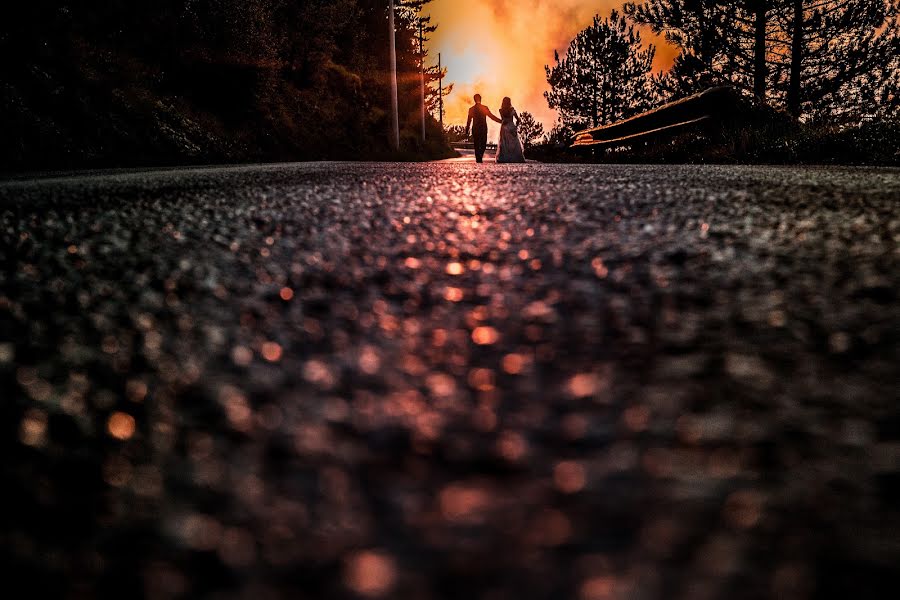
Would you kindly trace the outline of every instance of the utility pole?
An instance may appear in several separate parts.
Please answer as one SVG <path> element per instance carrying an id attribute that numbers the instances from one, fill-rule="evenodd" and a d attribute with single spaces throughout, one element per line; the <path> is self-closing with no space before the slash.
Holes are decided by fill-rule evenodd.
<path id="1" fill-rule="evenodd" d="M 421 131 L 423 144 L 426 140 L 426 116 L 425 81 L 425 63 L 423 32 L 423 22 L 420 16 L 419 21 L 419 34 L 420 56 L 420 69 L 421 91 Z"/>
<path id="2" fill-rule="evenodd" d="M 443 104 L 442 85 L 442 81 L 443 77 L 441 63 L 441 52 L 438 55 L 438 66 L 439 88 L 439 118 L 441 130 L 443 131 Z"/>
<path id="3" fill-rule="evenodd" d="M 754 13 L 754 65 L 753 88 L 757 101 L 762 104 L 766 103 L 767 71 L 766 52 L 767 48 L 766 43 L 767 24 L 768 0 L 755 0 L 752 7 Z"/>
<path id="4" fill-rule="evenodd" d="M 391 85 L 392 115 L 393 137 L 393 145 L 395 150 L 399 150 L 400 145 L 399 130 L 398 99 L 397 68 L 395 34 L 394 7 L 394 0 L 390 0 L 390 10 L 389 19 L 390 37 Z"/>
<path id="5" fill-rule="evenodd" d="M 793 0 L 792 35 L 789 86 L 787 96 L 788 112 L 797 120 L 800 116 L 801 102 L 800 97 L 802 88 L 801 79 L 803 72 L 803 53 L 805 17 L 803 0 Z"/>

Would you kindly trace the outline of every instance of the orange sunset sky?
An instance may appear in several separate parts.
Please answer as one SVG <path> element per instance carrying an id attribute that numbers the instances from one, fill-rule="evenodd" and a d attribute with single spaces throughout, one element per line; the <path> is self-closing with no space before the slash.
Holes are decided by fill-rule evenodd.
<path id="1" fill-rule="evenodd" d="M 435 0 L 427 8 L 438 28 L 429 44 L 430 60 L 436 63 L 438 51 L 448 71 L 445 81 L 454 83 L 453 93 L 445 102 L 445 125 L 464 124 L 473 94 L 477 91 L 483 95 L 485 103 L 496 113 L 504 96 L 510 96 L 518 110 L 531 112 L 549 131 L 556 119 L 555 111 L 549 109 L 542 93 L 547 89 L 544 66 L 553 63 L 554 49 L 563 54 L 576 33 L 591 24 L 594 15 L 608 16 L 611 9 L 622 7 L 622 0 Z M 643 42 L 657 45 L 655 68 L 660 71 L 670 66 L 678 51 L 647 31 L 642 31 Z M 496 137 L 496 131 L 491 129 L 491 138 Z"/>

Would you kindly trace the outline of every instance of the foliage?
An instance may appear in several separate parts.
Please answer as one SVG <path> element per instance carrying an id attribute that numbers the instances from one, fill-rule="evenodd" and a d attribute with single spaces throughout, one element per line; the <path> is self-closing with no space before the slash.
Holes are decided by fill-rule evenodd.
<path id="1" fill-rule="evenodd" d="M 760 0 L 739 0 L 728 2 L 716 0 L 649 0 L 645 2 L 627 2 L 622 9 L 634 23 L 649 26 L 654 33 L 663 35 L 668 42 L 681 50 L 670 76 L 660 78 L 657 82 L 667 99 L 675 99 L 693 94 L 714 85 L 728 84 L 747 91 L 753 88 L 752 75 L 752 15 Z"/>
<path id="2" fill-rule="evenodd" d="M 874 107 L 896 108 L 899 46 L 896 0 L 734 0 L 727 2 L 716 0 L 648 0 L 626 3 L 624 11 L 634 23 L 648 26 L 680 49 L 681 53 L 671 71 L 655 82 L 666 101 L 686 96 L 712 85 L 728 84 L 750 95 L 786 108 L 795 116 L 830 119 L 836 117 L 850 119 Z"/>
<path id="3" fill-rule="evenodd" d="M 730 83 L 708 69 L 695 54 L 683 52 L 676 57 L 671 68 L 667 71 L 653 76 L 653 84 L 658 95 L 658 104 L 683 98 L 693 95 L 715 86 Z"/>
<path id="4" fill-rule="evenodd" d="M 896 90 L 900 38 L 895 4 L 888 0 L 791 0 L 780 10 L 775 11 L 775 19 L 781 29 L 794 36 L 796 27 L 800 30 L 792 40 L 798 44 L 796 52 L 792 45 L 785 46 L 785 52 L 790 52 L 790 61 L 782 60 L 773 63 L 773 70 L 782 74 L 775 92 L 781 95 L 791 113 L 817 119 L 852 120 L 862 112 L 868 112 L 878 104 L 890 104 L 888 96 L 891 85 Z M 897 106 L 897 99 L 894 93 L 893 107 Z"/>
<path id="5" fill-rule="evenodd" d="M 562 121 L 568 125 L 577 127 L 609 123 L 638 113 L 650 107 L 652 95 L 649 75 L 656 49 L 651 45 L 644 50 L 639 30 L 614 10 L 608 18 L 594 17 L 593 24 L 580 32 L 570 44 L 564 58 L 555 53 L 555 65 L 544 67 L 551 91 L 544 93 L 550 107 L 558 110 Z"/>
<path id="6" fill-rule="evenodd" d="M 798 122 L 784 110 L 745 101 L 738 112 L 730 119 L 713 126 L 679 134 L 607 149 L 585 150 L 574 153 L 565 147 L 545 143 L 530 153 L 529 158 L 550 162 L 653 163 L 777 164 L 799 164 L 820 165 L 827 164 L 900 166 L 900 121 L 895 117 L 889 120 L 866 119 L 849 125 L 820 122 Z"/>
<path id="7" fill-rule="evenodd" d="M 466 134 L 465 127 L 461 125 L 451 125 L 445 129 L 445 135 L 448 142 L 453 143 L 466 141 L 467 137 Z"/>
<path id="8" fill-rule="evenodd" d="M 542 145 L 563 148 L 567 148 L 572 142 L 575 131 L 575 129 L 567 125 L 561 121 L 558 121 L 551 130 L 544 137 L 542 141 Z"/>
<path id="9" fill-rule="evenodd" d="M 79 3 L 69 0 L 35 0 L 14 5 L 0 23 L 0 53 L 19 58 L 0 65 L 0 156 L 5 168 L 21 168 L 319 158 L 390 158 L 390 104 L 387 2 L 374 0 L 112 0 L 102 3 Z M 426 11 L 429 0 L 408 0 L 397 8 L 397 53 L 401 133 L 406 157 L 440 156 L 448 152 L 437 123 L 429 119 L 429 144 L 421 143 L 420 61 L 426 62 L 427 97 L 434 98 L 438 73 L 419 50 L 418 16 Z M 424 41 L 435 28 L 425 16 L 423 32 Z"/>
<path id="10" fill-rule="evenodd" d="M 810 164 L 842 164 L 900 166 L 900 121 L 896 120 L 890 121 L 867 120 L 854 125 L 842 127 L 829 126 L 803 125 L 799 134 L 788 146 L 791 152 L 786 158 L 786 162 L 798 162 Z"/>
<path id="11" fill-rule="evenodd" d="M 543 125 L 535 119 L 531 113 L 526 111 L 519 114 L 519 122 L 517 126 L 518 134 L 526 150 L 535 144 L 535 142 L 543 136 L 544 132 Z"/>

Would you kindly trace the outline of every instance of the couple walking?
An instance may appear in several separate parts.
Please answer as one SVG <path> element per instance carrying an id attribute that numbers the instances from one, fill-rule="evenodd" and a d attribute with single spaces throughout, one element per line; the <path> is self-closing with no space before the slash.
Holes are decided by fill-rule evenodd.
<path id="1" fill-rule="evenodd" d="M 475 105 L 469 109 L 466 127 L 466 137 L 469 137 L 470 127 L 474 141 L 476 162 L 482 163 L 487 143 L 487 118 L 489 117 L 497 123 L 501 123 L 501 127 L 496 157 L 496 163 L 525 163 L 523 146 L 519 138 L 517 128 L 519 117 L 512 105 L 509 97 L 504 98 L 499 112 L 503 119 L 498 119 L 487 106 L 483 105 L 481 95 L 477 93 L 474 97 Z"/>

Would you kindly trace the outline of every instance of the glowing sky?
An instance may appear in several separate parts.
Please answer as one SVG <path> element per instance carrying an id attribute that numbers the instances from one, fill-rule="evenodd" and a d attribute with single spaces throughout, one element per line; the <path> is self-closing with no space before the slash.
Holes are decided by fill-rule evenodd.
<path id="1" fill-rule="evenodd" d="M 464 124 L 472 95 L 477 91 L 483 95 L 485 102 L 496 114 L 503 96 L 510 96 L 518 110 L 531 112 L 549 131 L 556 119 L 556 113 L 548 108 L 543 92 L 547 89 L 544 66 L 552 63 L 555 49 L 563 54 L 576 33 L 591 24 L 594 15 L 608 16 L 611 9 L 621 7 L 623 0 L 434 0 L 427 8 L 438 28 L 430 42 L 430 58 L 436 63 L 438 51 L 448 71 L 446 82 L 456 84 L 445 105 L 445 125 Z M 652 42 L 657 45 L 656 69 L 669 68 L 676 52 L 648 32 L 642 32 L 645 43 Z"/>

